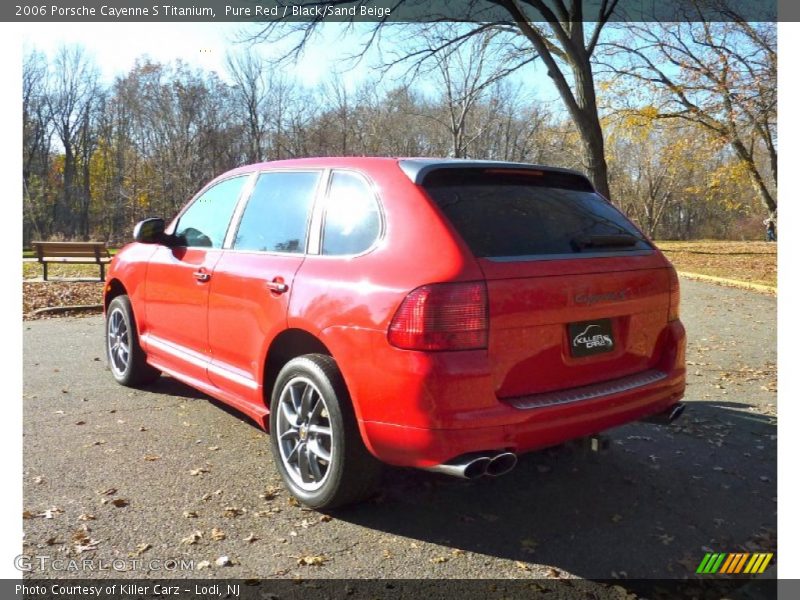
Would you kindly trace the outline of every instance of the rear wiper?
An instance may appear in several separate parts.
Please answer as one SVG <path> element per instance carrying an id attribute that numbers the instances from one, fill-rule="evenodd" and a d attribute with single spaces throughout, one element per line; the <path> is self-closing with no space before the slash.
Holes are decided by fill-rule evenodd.
<path id="1" fill-rule="evenodd" d="M 640 241 L 638 237 L 628 234 L 611 234 L 607 235 L 589 235 L 576 237 L 571 240 L 572 246 L 578 251 L 595 248 L 629 247 L 634 246 Z"/>

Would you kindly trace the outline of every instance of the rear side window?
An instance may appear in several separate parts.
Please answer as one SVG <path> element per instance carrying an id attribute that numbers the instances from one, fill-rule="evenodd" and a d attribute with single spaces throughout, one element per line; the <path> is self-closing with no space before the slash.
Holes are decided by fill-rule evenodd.
<path id="1" fill-rule="evenodd" d="M 381 223 L 379 208 L 374 194 L 365 180 L 358 175 L 348 172 L 333 172 L 327 200 L 323 231 L 322 255 L 353 255 L 362 253 L 371 247 L 380 234 Z"/>
<path id="2" fill-rule="evenodd" d="M 443 212 L 477 257 L 514 257 L 544 255 L 564 255 L 644 250 L 652 248 L 624 215 L 593 191 L 587 180 L 577 175 L 531 170 L 473 169 L 443 169 L 430 173 L 421 184 Z"/>
<path id="3" fill-rule="evenodd" d="M 242 188 L 248 177 L 248 175 L 227 179 L 216 184 L 198 196 L 181 216 L 176 227 L 175 232 L 180 244 L 191 247 L 221 248 L 235 207 L 239 198 Z"/>
<path id="4" fill-rule="evenodd" d="M 240 250 L 294 253 L 305 253 L 309 217 L 320 176 L 320 172 L 275 172 L 261 173 L 242 215 L 233 246 Z"/>

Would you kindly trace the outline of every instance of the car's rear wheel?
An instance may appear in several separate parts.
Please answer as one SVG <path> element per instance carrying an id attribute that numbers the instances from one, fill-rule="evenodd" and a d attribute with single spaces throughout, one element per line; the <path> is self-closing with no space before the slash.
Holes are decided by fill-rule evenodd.
<path id="1" fill-rule="evenodd" d="M 348 393 L 340 372 L 334 360 L 329 355 L 311 354 L 290 360 L 279 373 L 273 391 L 270 408 L 270 441 L 276 464 L 285 484 L 296 498 L 308 506 L 319 509 L 331 509 L 361 500 L 370 494 L 379 480 L 381 468 L 379 463 L 364 446 L 357 425 Z"/>
<path id="2" fill-rule="evenodd" d="M 160 371 L 147 364 L 144 351 L 140 348 L 135 320 L 129 298 L 125 295 L 121 295 L 114 298 L 109 304 L 106 315 L 106 352 L 110 371 L 117 382 L 126 386 L 136 386 L 150 383 L 159 377 Z"/>

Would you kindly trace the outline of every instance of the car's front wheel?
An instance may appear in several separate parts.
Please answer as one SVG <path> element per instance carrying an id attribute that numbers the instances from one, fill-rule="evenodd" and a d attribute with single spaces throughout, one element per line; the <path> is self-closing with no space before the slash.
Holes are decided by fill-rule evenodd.
<path id="1" fill-rule="evenodd" d="M 339 369 L 331 356 L 312 354 L 291 359 L 279 373 L 273 391 L 270 407 L 270 441 L 276 464 L 285 484 L 296 498 L 308 506 L 319 509 L 331 509 L 363 499 L 373 490 L 380 477 L 381 465 L 365 448 L 359 432 L 348 393 Z"/>
<path id="2" fill-rule="evenodd" d="M 144 351 L 140 348 L 135 320 L 130 301 L 127 295 L 121 295 L 114 298 L 109 304 L 106 314 L 106 352 L 110 371 L 117 382 L 126 386 L 136 386 L 150 383 L 159 377 L 160 371 L 147 364 Z"/>

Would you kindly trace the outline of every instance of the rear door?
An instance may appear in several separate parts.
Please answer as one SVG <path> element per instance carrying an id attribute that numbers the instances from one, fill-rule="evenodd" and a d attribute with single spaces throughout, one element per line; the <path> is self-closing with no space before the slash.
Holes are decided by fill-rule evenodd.
<path id="1" fill-rule="evenodd" d="M 208 339 L 207 316 L 209 286 L 215 267 L 222 253 L 222 247 L 233 212 L 248 177 L 245 174 L 220 181 L 198 195 L 178 218 L 173 229 L 177 243 L 171 247 L 159 246 L 148 263 L 144 296 L 145 318 L 142 339 L 148 352 L 162 368 L 177 370 L 185 377 L 207 384 Z"/>
<path id="2" fill-rule="evenodd" d="M 668 265 L 641 234 L 617 209 L 593 191 L 587 179 L 575 174 L 532 169 L 451 168 L 430 172 L 421 183 L 475 256 L 487 280 L 490 320 L 489 349 L 496 392 L 500 399 L 569 388 L 610 380 L 652 368 L 660 358 L 658 339 L 667 323 L 670 287 Z"/>
<path id="3" fill-rule="evenodd" d="M 216 264 L 210 287 L 208 322 L 211 352 L 210 379 L 215 384 L 250 402 L 264 404 L 259 387 L 267 348 L 276 335 L 286 329 L 288 305 L 293 289 L 295 274 L 305 258 L 310 217 L 322 177 L 322 170 L 274 170 L 259 174 L 252 192 L 232 233 L 226 249 Z"/>

